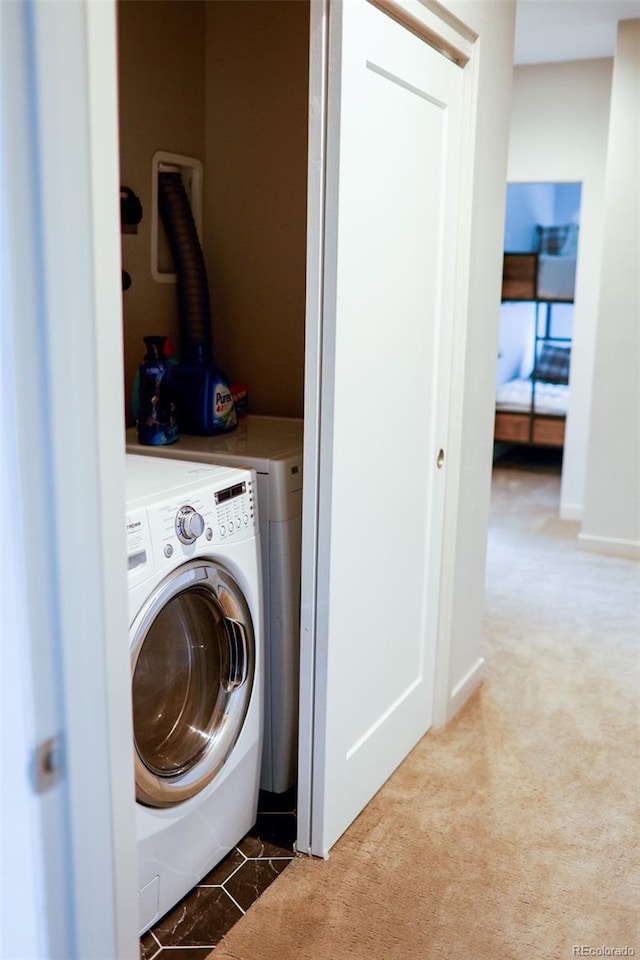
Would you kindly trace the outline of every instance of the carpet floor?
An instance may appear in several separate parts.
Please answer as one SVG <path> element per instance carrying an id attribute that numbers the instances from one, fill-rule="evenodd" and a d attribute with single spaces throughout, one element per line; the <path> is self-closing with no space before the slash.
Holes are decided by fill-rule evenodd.
<path id="1" fill-rule="evenodd" d="M 577 525 L 558 521 L 559 470 L 496 466 L 494 473 L 484 632 L 486 671 L 482 685 L 449 726 L 424 738 L 338 842 L 327 861 L 297 858 L 218 945 L 210 960 L 455 960 L 561 960 L 576 956 L 640 956 L 638 813 L 638 690 L 639 566 L 631 561 L 585 552 L 576 545 Z"/>

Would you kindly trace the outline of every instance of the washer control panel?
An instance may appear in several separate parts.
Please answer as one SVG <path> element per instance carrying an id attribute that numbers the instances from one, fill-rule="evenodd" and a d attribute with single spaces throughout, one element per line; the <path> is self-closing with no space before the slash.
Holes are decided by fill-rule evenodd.
<path id="1" fill-rule="evenodd" d="M 174 496 L 151 506 L 147 509 L 150 536 L 156 561 L 160 566 L 184 557 L 192 556 L 194 551 L 225 542 L 241 541 L 256 536 L 257 519 L 255 477 L 247 470 L 246 477 L 236 480 L 229 485 L 204 487 L 180 498 Z M 131 542 L 130 554 L 136 553 Z"/>
<path id="2" fill-rule="evenodd" d="M 157 463 L 153 458 L 133 457 L 126 514 L 127 577 L 130 590 L 196 557 L 205 557 L 223 560 L 228 545 L 229 556 L 242 557 L 246 546 L 259 536 L 259 513 L 256 471 L 249 469 L 185 463 L 167 463 L 165 472 L 156 477 Z"/>
<path id="3" fill-rule="evenodd" d="M 242 481 L 214 493 L 217 532 L 221 540 L 232 537 L 249 526 L 253 526 L 254 518 L 254 493 L 252 481 Z"/>

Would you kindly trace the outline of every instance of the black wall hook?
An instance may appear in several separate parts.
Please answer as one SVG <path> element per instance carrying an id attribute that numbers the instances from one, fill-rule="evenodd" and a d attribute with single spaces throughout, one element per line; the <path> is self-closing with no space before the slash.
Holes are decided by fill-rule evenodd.
<path id="1" fill-rule="evenodd" d="M 143 214 L 142 205 L 139 199 L 133 190 L 126 186 L 120 186 L 120 206 L 121 226 L 135 226 L 141 221 Z"/>

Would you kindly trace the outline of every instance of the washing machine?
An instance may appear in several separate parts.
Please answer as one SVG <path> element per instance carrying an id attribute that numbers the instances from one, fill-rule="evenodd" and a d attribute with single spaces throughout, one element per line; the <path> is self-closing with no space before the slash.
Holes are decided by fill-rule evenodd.
<path id="1" fill-rule="evenodd" d="M 128 455 L 126 459 L 128 582 L 132 692 L 140 926 L 141 934 L 174 905 L 239 842 L 256 821 L 262 742 L 262 582 L 255 472 L 248 470 Z"/>
<path id="2" fill-rule="evenodd" d="M 127 451 L 136 454 L 251 468 L 256 471 L 264 585 L 265 635 L 265 694 L 263 756 L 261 772 L 261 788 L 279 794 L 292 786 L 297 777 L 297 748 L 299 680 L 303 425 L 303 419 L 248 415 L 233 433 L 217 436 L 195 436 L 181 435 L 175 444 L 159 448 L 139 444 L 135 427 L 127 431 Z"/>

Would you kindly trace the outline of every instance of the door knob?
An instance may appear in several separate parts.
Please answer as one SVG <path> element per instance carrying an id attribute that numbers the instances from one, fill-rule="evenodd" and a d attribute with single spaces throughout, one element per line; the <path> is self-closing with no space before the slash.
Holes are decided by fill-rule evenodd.
<path id="1" fill-rule="evenodd" d="M 443 467 L 445 458 L 445 452 L 441 447 L 438 453 L 436 462 L 438 470 Z"/>

